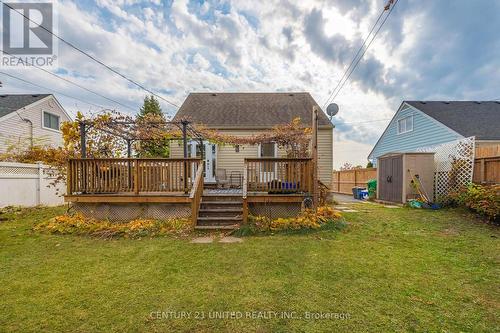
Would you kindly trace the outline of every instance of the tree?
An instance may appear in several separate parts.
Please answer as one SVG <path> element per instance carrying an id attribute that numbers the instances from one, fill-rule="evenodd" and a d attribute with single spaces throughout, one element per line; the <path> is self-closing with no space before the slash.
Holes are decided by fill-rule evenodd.
<path id="1" fill-rule="evenodd" d="M 136 123 L 147 123 L 156 122 L 166 124 L 166 119 L 162 111 L 158 100 L 153 95 L 144 97 L 144 103 L 136 117 Z M 135 147 L 138 157 L 169 157 L 169 140 L 166 138 L 160 138 L 153 140 L 143 140 L 138 142 Z"/>
<path id="2" fill-rule="evenodd" d="M 367 164 L 366 168 L 373 168 L 373 164 L 370 160 Z"/>

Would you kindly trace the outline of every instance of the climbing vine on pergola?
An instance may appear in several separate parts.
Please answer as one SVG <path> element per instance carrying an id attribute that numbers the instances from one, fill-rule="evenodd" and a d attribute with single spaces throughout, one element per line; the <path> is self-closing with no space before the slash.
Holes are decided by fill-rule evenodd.
<path id="1" fill-rule="evenodd" d="M 76 121 L 79 132 L 81 157 L 87 157 L 87 147 L 89 143 L 87 139 L 89 131 L 97 131 L 116 138 L 122 139 L 126 146 L 127 157 L 131 157 L 134 142 L 150 140 L 183 140 L 184 158 L 188 155 L 187 149 L 188 141 L 193 140 L 201 142 L 205 140 L 215 144 L 244 145 L 255 145 L 265 143 L 274 142 L 280 147 L 284 148 L 289 157 L 307 157 L 311 136 L 311 129 L 303 126 L 299 118 L 293 119 L 289 124 L 279 125 L 266 132 L 249 136 L 229 135 L 199 124 L 194 124 L 188 119 L 173 121 L 164 121 L 154 116 L 149 116 L 139 120 L 116 113 L 107 113 L 86 119 L 82 117 Z M 113 140 L 104 140 L 104 143 L 109 144 Z M 93 152 L 99 152 L 99 148 L 94 147 Z M 113 155 L 117 152 L 110 151 L 109 154 Z M 89 144 L 95 145 L 95 140 Z"/>

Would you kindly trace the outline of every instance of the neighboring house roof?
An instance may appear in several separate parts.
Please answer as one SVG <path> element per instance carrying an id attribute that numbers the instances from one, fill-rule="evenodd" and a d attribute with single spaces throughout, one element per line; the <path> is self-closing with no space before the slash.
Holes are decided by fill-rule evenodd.
<path id="1" fill-rule="evenodd" d="M 465 137 L 475 136 L 477 140 L 500 140 L 500 102 L 494 101 L 480 101 L 482 102 L 468 101 L 406 101 L 406 103 L 414 107 L 440 122 Z"/>
<path id="2" fill-rule="evenodd" d="M 279 124 L 285 124 L 291 122 L 295 117 L 300 117 L 303 124 L 311 124 L 313 106 L 317 106 L 320 110 L 319 115 L 319 126 L 333 128 L 333 126 L 325 114 L 309 93 L 303 92 L 285 93 L 190 93 L 175 116 L 174 120 L 186 119 L 209 127 L 222 128 L 269 128 Z"/>
<path id="3" fill-rule="evenodd" d="M 8 95 L 0 95 L 0 118 L 16 111 L 38 101 L 50 95 L 51 94 L 10 94 Z"/>

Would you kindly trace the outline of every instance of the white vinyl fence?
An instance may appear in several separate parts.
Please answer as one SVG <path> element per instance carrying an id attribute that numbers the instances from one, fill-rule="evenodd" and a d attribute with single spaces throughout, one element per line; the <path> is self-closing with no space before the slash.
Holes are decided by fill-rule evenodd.
<path id="1" fill-rule="evenodd" d="M 50 168 L 40 163 L 34 164 L 30 164 L 10 162 L 0 162 L 0 207 L 11 206 L 9 205 L 20 206 L 28 206 L 45 205 L 52 206 L 64 204 L 63 196 L 65 193 L 65 183 L 58 184 L 57 188 L 50 184 L 55 181 Z"/>

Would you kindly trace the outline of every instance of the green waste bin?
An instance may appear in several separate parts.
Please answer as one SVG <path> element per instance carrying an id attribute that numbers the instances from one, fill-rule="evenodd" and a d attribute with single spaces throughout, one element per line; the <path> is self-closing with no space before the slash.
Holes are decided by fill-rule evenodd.
<path id="1" fill-rule="evenodd" d="M 375 199 L 376 197 L 377 184 L 377 180 L 376 179 L 372 179 L 367 181 L 368 194 L 370 199 Z"/>

